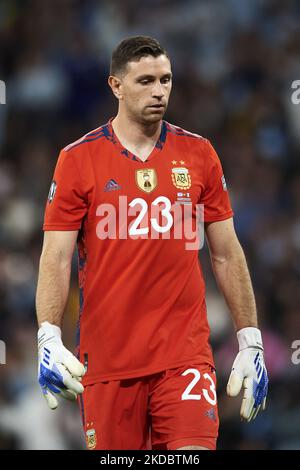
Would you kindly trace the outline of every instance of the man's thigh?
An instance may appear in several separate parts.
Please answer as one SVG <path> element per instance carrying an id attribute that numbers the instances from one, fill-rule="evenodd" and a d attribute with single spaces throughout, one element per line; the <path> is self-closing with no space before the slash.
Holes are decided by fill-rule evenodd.
<path id="1" fill-rule="evenodd" d="M 161 375 L 150 382 L 150 412 L 152 424 L 151 435 L 153 449 L 166 449 L 173 450 L 185 447 L 200 447 L 215 450 L 218 434 L 219 424 L 216 389 L 216 376 L 214 368 L 206 364 L 190 364 L 186 366 L 166 371 Z"/>
<path id="2" fill-rule="evenodd" d="M 85 387 L 80 404 L 87 446 L 88 449 L 106 450 L 145 449 L 149 448 L 149 423 L 147 414 L 148 392 L 148 382 L 144 379 L 128 379 L 128 380 L 104 382 Z"/>

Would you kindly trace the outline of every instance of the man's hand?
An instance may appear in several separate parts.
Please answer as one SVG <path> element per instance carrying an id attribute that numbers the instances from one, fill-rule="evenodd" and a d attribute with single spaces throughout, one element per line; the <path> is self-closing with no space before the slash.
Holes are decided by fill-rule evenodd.
<path id="1" fill-rule="evenodd" d="M 53 409 L 57 408 L 58 404 L 57 400 L 54 394 L 60 394 L 61 396 L 70 400 L 76 400 L 78 393 L 82 393 L 84 388 L 80 382 L 85 372 L 84 367 L 73 354 L 64 347 L 61 338 L 61 332 L 60 328 L 47 322 L 43 322 L 38 332 L 38 351 L 39 363 L 38 380 L 45 398 L 49 407 Z"/>
<path id="2" fill-rule="evenodd" d="M 234 362 L 227 386 L 227 394 L 232 397 L 237 396 L 243 386 L 244 390 L 244 394 L 240 412 L 241 418 L 249 422 L 255 418 L 260 409 L 264 410 L 266 405 L 266 398 L 268 390 L 268 378 L 264 360 L 261 333 L 259 329 L 252 327 L 248 327 L 240 330 L 237 334 L 239 345 L 239 352 Z"/>

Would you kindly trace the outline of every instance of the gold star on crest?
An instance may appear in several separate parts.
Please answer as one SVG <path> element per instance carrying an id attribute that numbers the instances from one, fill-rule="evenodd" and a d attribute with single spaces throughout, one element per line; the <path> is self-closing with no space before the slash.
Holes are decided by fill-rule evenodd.
<path id="1" fill-rule="evenodd" d="M 175 161 L 174 159 L 172 162 L 173 165 L 176 165 L 177 163 L 176 159 Z"/>
<path id="2" fill-rule="evenodd" d="M 180 160 L 180 164 L 183 165 L 186 163 L 182 160 Z"/>

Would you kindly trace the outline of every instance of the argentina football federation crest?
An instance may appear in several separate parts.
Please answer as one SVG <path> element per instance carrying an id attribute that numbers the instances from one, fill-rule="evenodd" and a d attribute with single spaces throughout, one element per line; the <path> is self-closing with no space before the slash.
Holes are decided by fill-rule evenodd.
<path id="1" fill-rule="evenodd" d="M 55 194 L 57 186 L 56 182 L 53 180 L 51 184 L 48 196 L 48 200 L 50 204 L 53 201 Z"/>
<path id="2" fill-rule="evenodd" d="M 155 169 L 151 169 L 148 168 L 140 170 L 136 170 L 136 183 L 139 188 L 143 191 L 147 193 L 149 193 L 153 191 L 157 186 L 157 175 Z"/>
<path id="3" fill-rule="evenodd" d="M 191 175 L 190 177 L 189 170 L 185 167 L 174 167 L 176 168 L 172 168 L 172 181 L 176 188 L 178 189 L 185 190 L 190 188 L 191 186 Z"/>

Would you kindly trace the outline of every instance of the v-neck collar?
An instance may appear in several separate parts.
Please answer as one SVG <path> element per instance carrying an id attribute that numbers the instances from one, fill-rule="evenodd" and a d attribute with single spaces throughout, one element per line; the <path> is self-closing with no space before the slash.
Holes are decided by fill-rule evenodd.
<path id="1" fill-rule="evenodd" d="M 142 160 L 137 156 L 124 147 L 119 140 L 114 131 L 112 124 L 112 121 L 116 118 L 112 116 L 109 120 L 107 124 L 109 133 L 111 138 L 112 143 L 117 146 L 123 156 L 140 163 L 147 164 L 151 160 L 162 150 L 164 145 L 166 141 L 167 132 L 167 128 L 166 121 L 163 120 L 162 122 L 160 135 L 154 147 L 149 155 L 145 161 Z"/>

